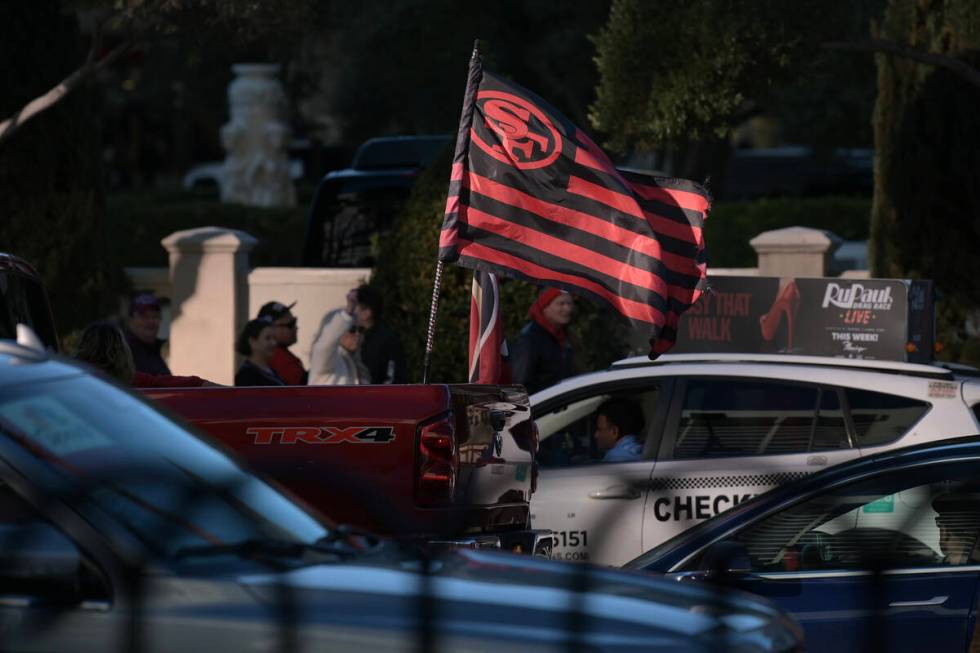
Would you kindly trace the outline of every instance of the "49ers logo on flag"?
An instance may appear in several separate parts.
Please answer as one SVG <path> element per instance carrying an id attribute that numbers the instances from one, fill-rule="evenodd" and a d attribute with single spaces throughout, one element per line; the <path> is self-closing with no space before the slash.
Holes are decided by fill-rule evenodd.
<path id="1" fill-rule="evenodd" d="M 246 434 L 252 436 L 254 445 L 269 445 L 274 444 L 291 445 L 300 443 L 316 445 L 325 444 L 388 444 L 396 438 L 392 427 L 300 427 L 257 427 L 247 429 Z"/>
<path id="2" fill-rule="evenodd" d="M 553 163 L 561 153 L 561 136 L 545 113 L 527 99 L 509 93 L 493 90 L 481 90 L 477 96 L 477 110 L 483 117 L 483 121 L 475 121 L 470 136 L 474 143 L 492 157 L 502 162 L 523 170 L 543 168 Z"/>

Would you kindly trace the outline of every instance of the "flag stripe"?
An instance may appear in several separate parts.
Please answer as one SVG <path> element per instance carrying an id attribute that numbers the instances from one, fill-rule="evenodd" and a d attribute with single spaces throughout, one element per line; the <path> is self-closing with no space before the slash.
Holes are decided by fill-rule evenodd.
<path id="1" fill-rule="evenodd" d="M 618 278 L 598 271 L 581 261 L 568 259 L 557 256 L 552 253 L 511 241 L 500 235 L 479 230 L 469 226 L 458 242 L 467 244 L 474 243 L 484 248 L 504 253 L 534 266 L 551 268 L 565 275 L 587 279 L 610 292 L 615 292 L 632 301 L 648 304 L 661 313 L 672 312 L 682 312 L 691 302 L 692 297 L 700 294 L 700 288 L 682 288 L 675 286 L 669 288 L 669 296 L 664 296 L 651 289 L 625 282 Z M 473 254 L 463 250 L 461 244 L 460 254 Z"/>
<path id="2" fill-rule="evenodd" d="M 476 193 L 559 224 L 588 232 L 616 244 L 636 250 L 654 259 L 660 259 L 665 267 L 680 274 L 697 275 L 697 268 L 692 265 L 692 260 L 698 252 L 685 244 L 685 251 L 678 254 L 663 252 L 666 248 L 663 243 L 654 238 L 645 224 L 629 225 L 648 232 L 644 233 L 615 224 L 597 216 L 543 201 L 471 172 L 464 181 L 464 185 Z"/>
<path id="3" fill-rule="evenodd" d="M 555 187 L 544 189 L 536 185 L 529 188 L 527 181 L 513 175 L 503 175 L 495 171 L 495 162 L 481 151 L 472 153 L 470 175 L 476 174 L 500 184 L 501 193 L 533 191 L 533 197 L 541 201 L 590 214 L 600 219 L 608 221 L 622 214 L 621 226 L 651 236 L 656 226 L 646 219 L 648 214 L 657 224 L 664 223 L 680 240 L 696 246 L 701 246 L 702 240 L 700 230 L 703 224 L 702 214 L 672 205 L 634 197 L 633 201 L 641 210 L 633 210 L 628 214 L 618 211 L 610 212 L 611 207 L 600 198 L 583 195 L 569 195 L 568 183 L 564 184 L 554 179 Z M 627 194 L 631 192 L 629 184 L 617 174 L 609 174 L 578 166 L 570 176 L 578 177 L 598 186 L 605 186 L 616 192 Z M 671 221 L 683 226 L 683 230 L 666 222 Z M 696 233 L 692 232 L 692 227 L 696 228 Z"/>
<path id="4" fill-rule="evenodd" d="M 653 229 L 674 238 L 685 240 L 697 244 L 702 242 L 701 229 L 692 225 L 687 220 L 683 223 L 675 219 L 666 218 L 656 213 L 644 210 L 632 195 L 626 195 L 598 185 L 573 175 L 569 181 L 568 192 L 589 198 L 636 218 L 647 220 Z"/>
<path id="5" fill-rule="evenodd" d="M 643 199 L 656 200 L 670 206 L 678 207 L 699 217 L 707 212 L 710 204 L 702 189 L 690 181 L 666 177 L 637 174 L 617 169 L 603 152 L 596 147 L 580 130 L 576 130 L 575 137 L 576 142 L 575 163 L 612 177 L 617 180 L 616 186 L 627 187 L 637 193 Z M 654 186 L 648 182 L 654 178 L 659 185 Z"/>
<path id="6" fill-rule="evenodd" d="M 704 223 L 704 213 L 684 207 L 662 197 L 644 198 L 633 192 L 633 183 L 626 180 L 618 174 L 614 176 L 602 171 L 579 169 L 578 173 L 581 178 L 598 186 L 607 188 L 611 191 L 631 197 L 645 214 L 652 214 L 659 220 L 669 220 L 684 226 L 701 230 Z M 700 238 L 685 238 L 691 242 L 700 242 Z"/>
<path id="7" fill-rule="evenodd" d="M 654 333 L 660 335 L 664 325 L 675 323 L 679 316 L 671 311 L 665 313 L 647 303 L 622 296 L 591 279 L 587 279 L 524 259 L 510 252 L 503 252 L 481 244 L 465 240 L 460 240 L 460 250 L 459 265 L 476 270 L 484 270 L 531 281 L 545 281 L 549 284 L 576 293 L 589 295 L 609 304 L 627 318 L 642 323 L 654 329 Z"/>
<path id="8" fill-rule="evenodd" d="M 575 290 L 585 291 L 611 304 L 620 312 L 632 319 L 648 323 L 656 326 L 664 321 L 664 314 L 652 306 L 623 297 L 592 281 L 535 264 L 512 255 L 475 243 L 471 243 L 461 239 L 459 243 L 461 253 L 459 263 L 466 267 L 489 270 L 520 276 L 529 280 L 541 280 L 550 281 Z M 484 261 L 490 266 L 483 265 Z"/>
<path id="9" fill-rule="evenodd" d="M 625 265 L 620 261 L 560 238 L 545 234 L 483 212 L 471 206 L 467 210 L 467 236 L 472 228 L 479 229 L 492 234 L 499 234 L 511 240 L 554 255 L 567 261 L 581 263 L 602 274 L 656 293 L 665 298 L 668 293 L 668 285 L 662 277 L 645 270 Z"/>
<path id="10" fill-rule="evenodd" d="M 499 288 L 494 274 L 476 270 L 473 275 L 470 318 L 469 349 L 469 382 L 495 384 L 501 381 L 502 364 L 501 357 L 502 329 L 499 312 Z"/>
<path id="11" fill-rule="evenodd" d="M 625 268 L 635 268 L 645 273 L 654 274 L 666 284 L 672 284 L 692 288 L 700 282 L 700 273 L 690 258 L 662 252 L 657 256 L 658 247 L 656 242 L 640 244 L 642 237 L 635 234 L 615 234 L 615 238 L 604 238 L 602 234 L 585 230 L 578 225 L 542 217 L 535 213 L 506 204 L 481 194 L 473 193 L 470 198 L 470 204 L 467 208 L 467 222 L 476 226 L 468 212 L 475 210 L 587 249 L 613 260 L 616 264 Z M 566 253 L 562 249 L 552 249 L 549 245 L 549 251 L 567 258 L 579 258 L 578 252 Z M 679 270 L 670 269 L 667 263 L 676 263 Z M 615 225 L 606 225 L 612 229 Z"/>

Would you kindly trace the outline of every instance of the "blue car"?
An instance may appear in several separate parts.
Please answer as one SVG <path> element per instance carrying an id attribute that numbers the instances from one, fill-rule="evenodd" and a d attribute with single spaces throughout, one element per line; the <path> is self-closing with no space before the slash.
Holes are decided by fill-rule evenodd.
<path id="1" fill-rule="evenodd" d="M 803 628 L 807 651 L 859 652 L 880 650 L 892 653 L 932 651 L 960 652 L 969 650 L 977 620 L 980 573 L 980 438 L 957 439 L 893 451 L 839 465 L 752 499 L 667 541 L 628 563 L 624 567 L 662 573 L 680 582 L 706 582 L 759 594 L 794 616 Z"/>

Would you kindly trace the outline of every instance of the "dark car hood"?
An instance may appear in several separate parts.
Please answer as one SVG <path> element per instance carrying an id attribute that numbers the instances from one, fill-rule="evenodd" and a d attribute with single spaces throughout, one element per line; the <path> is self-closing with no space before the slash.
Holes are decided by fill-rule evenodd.
<path id="1" fill-rule="evenodd" d="M 272 602 L 282 598 L 284 589 L 295 591 L 305 622 L 335 622 L 350 626 L 398 628 L 417 635 L 425 621 L 439 637 L 469 637 L 478 632 L 499 643 L 510 639 L 510 646 L 533 643 L 547 648 L 577 641 L 591 650 L 682 650 L 716 646 L 705 650 L 747 651 L 793 651 L 801 636 L 795 623 L 768 604 L 742 593 L 728 593 L 722 596 L 703 587 L 683 585 L 636 572 L 625 572 L 495 552 L 461 551 L 433 561 L 429 577 L 419 573 L 421 563 L 414 561 L 393 564 L 364 564 L 316 565 L 278 574 L 243 576 L 240 583 L 263 601 Z"/>

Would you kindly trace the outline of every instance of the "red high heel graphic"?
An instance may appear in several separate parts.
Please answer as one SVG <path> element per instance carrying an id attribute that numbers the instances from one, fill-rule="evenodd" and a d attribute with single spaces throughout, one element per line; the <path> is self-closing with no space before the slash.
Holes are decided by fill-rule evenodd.
<path id="1" fill-rule="evenodd" d="M 762 337 L 767 342 L 772 341 L 775 337 L 784 315 L 787 323 L 787 350 L 791 350 L 794 330 L 794 321 L 799 305 L 799 291 L 795 281 L 791 281 L 782 288 L 768 312 L 760 317 L 760 325 Z"/>

